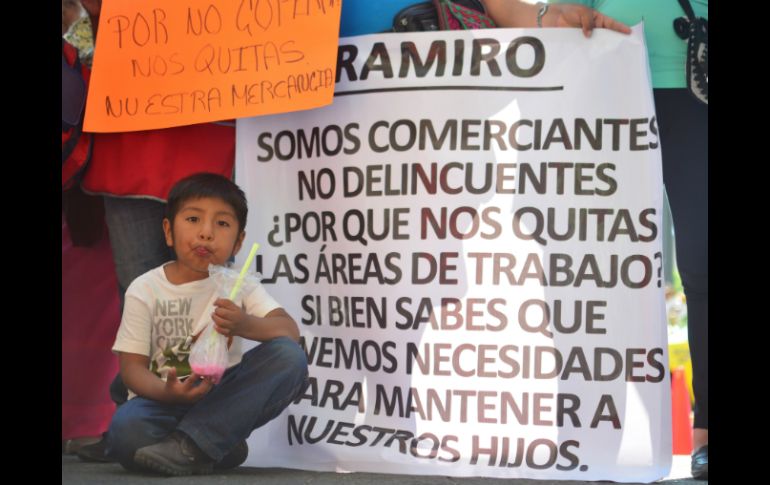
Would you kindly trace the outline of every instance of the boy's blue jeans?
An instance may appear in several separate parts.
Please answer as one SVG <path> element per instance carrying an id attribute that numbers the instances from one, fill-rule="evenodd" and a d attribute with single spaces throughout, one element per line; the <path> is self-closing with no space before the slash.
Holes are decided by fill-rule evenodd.
<path id="1" fill-rule="evenodd" d="M 184 432 L 210 457 L 219 462 L 236 444 L 248 437 L 254 429 L 258 428 L 277 416 L 305 389 L 308 383 L 307 358 L 301 347 L 288 337 L 280 337 L 263 343 L 245 353 L 240 363 L 228 369 L 220 382 L 199 401 L 193 404 L 183 405 L 166 404 L 137 396 L 119 407 L 113 416 L 107 436 L 107 455 L 119 461 L 126 469 L 137 469 L 132 460 L 137 449 L 160 442 L 175 429 Z"/>

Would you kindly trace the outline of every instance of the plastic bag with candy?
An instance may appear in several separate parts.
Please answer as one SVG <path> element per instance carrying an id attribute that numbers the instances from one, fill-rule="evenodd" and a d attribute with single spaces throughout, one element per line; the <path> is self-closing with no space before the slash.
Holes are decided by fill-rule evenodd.
<path id="1" fill-rule="evenodd" d="M 201 333 L 191 349 L 189 360 L 192 371 L 201 376 L 211 377 L 214 383 L 218 383 L 227 368 L 229 360 L 228 358 L 227 337 L 215 331 L 213 319 Z"/>
<path id="2" fill-rule="evenodd" d="M 218 383 L 228 366 L 228 346 L 227 337 L 217 332 L 209 311 L 207 316 L 208 322 L 191 348 L 189 359 L 190 367 L 197 375 L 210 377 L 214 383 Z M 247 295 L 256 288 L 260 278 L 256 276 L 245 276 L 239 280 L 240 274 L 235 270 L 221 266 L 209 265 L 209 275 L 216 285 L 216 295 L 220 298 L 227 298 L 240 305 L 239 294 Z"/>

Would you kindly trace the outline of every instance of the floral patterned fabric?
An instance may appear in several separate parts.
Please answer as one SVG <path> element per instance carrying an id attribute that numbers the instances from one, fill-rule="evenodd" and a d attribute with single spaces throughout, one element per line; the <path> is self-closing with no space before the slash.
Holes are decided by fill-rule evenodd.
<path id="1" fill-rule="evenodd" d="M 69 30 L 63 36 L 68 42 L 78 49 L 80 62 L 90 69 L 92 66 L 94 46 L 93 30 L 89 16 L 83 16 L 70 26 Z"/>

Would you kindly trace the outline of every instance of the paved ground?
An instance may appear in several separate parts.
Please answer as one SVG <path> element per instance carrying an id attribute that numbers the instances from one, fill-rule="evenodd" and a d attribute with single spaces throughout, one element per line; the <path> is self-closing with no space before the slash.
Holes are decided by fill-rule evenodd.
<path id="1" fill-rule="evenodd" d="M 152 483 L 196 485 L 209 484 L 251 484 L 258 483 L 262 485 L 382 485 L 560 485 L 579 485 L 601 483 L 601 482 L 536 480 L 510 480 L 487 478 L 458 478 L 454 477 L 391 475 L 368 473 L 355 473 L 345 474 L 314 472 L 272 468 L 271 469 L 242 467 L 221 475 L 173 478 L 128 473 L 119 464 L 95 464 L 82 462 L 76 456 L 62 454 L 62 485 L 69 485 L 114 483 L 124 485 L 146 485 Z M 660 482 L 669 485 L 707 485 L 708 481 L 697 481 L 689 477 L 689 456 L 675 456 L 670 476 Z"/>

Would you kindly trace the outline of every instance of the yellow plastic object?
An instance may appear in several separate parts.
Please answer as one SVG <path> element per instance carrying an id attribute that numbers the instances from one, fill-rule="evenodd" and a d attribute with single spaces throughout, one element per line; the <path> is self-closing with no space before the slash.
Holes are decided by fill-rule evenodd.
<path id="1" fill-rule="evenodd" d="M 669 362 L 671 371 L 679 367 L 683 367 L 685 372 L 685 377 L 691 403 L 694 403 L 694 397 L 692 385 L 692 377 L 693 373 L 692 369 L 692 365 L 689 352 L 689 347 L 687 342 L 669 344 Z"/>
<path id="2" fill-rule="evenodd" d="M 237 296 L 246 274 L 251 264 L 260 245 L 255 242 L 252 247 L 248 256 L 243 266 L 234 286 L 231 291 L 229 295 L 229 299 L 232 300 Z"/>

